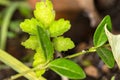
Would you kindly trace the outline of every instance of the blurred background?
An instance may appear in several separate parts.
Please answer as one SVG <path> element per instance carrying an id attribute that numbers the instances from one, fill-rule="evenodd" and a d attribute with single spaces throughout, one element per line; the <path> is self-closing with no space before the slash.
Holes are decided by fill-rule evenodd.
<path id="1" fill-rule="evenodd" d="M 93 46 L 93 35 L 96 28 L 104 16 L 109 15 L 111 16 L 113 28 L 113 33 L 116 34 L 120 33 L 120 0 L 52 0 L 56 14 L 56 20 L 60 18 L 64 18 L 70 20 L 72 26 L 70 30 L 64 34 L 64 36 L 69 37 L 75 42 L 76 47 L 73 49 L 66 52 L 62 52 L 63 56 L 69 55 L 82 50 L 87 49 L 92 46 Z M 0 0 L 0 40 L 2 40 L 2 35 L 4 35 L 4 37 L 3 44 L 0 44 L 1 45 L 3 45 L 3 49 L 15 57 L 23 62 L 27 65 L 31 67 L 31 64 L 33 60 L 34 51 L 27 49 L 25 49 L 22 45 L 21 47 L 21 42 L 27 39 L 28 38 L 28 34 L 22 32 L 19 27 L 20 22 L 24 21 L 24 19 L 33 17 L 33 11 L 35 8 L 36 1 L 37 2 L 41 0 Z M 85 80 L 110 80 L 112 76 L 115 76 L 115 80 L 119 80 L 120 78 L 120 72 L 116 64 L 113 69 L 109 69 L 100 59 L 96 53 L 91 53 L 93 54 L 89 54 L 83 55 L 74 59 L 84 70 L 86 72 L 87 76 Z M 0 62 L 0 80 L 4 80 L 4 79 L 9 77 L 14 74 L 16 74 L 16 72 L 12 70 L 12 69 Z M 63 79 L 52 71 L 48 70 L 45 74 L 44 76 L 49 80 L 66 80 L 68 79 Z M 27 80 L 24 77 L 17 79 L 18 80 Z"/>

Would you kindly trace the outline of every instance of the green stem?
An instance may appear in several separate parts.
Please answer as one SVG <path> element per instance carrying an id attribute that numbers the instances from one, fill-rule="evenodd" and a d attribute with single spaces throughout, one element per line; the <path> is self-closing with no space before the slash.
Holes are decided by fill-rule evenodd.
<path id="1" fill-rule="evenodd" d="M 96 48 L 94 47 L 92 47 L 88 50 L 83 50 L 80 52 L 67 56 L 64 58 L 73 58 L 84 54 L 89 53 L 96 52 Z"/>
<path id="2" fill-rule="evenodd" d="M 89 53 L 96 52 L 96 48 L 94 47 L 92 47 L 88 50 L 84 50 L 80 52 L 64 57 L 67 58 L 73 58 L 84 54 Z M 39 66 L 27 71 L 21 73 L 13 76 L 12 77 L 11 79 L 14 80 L 12 79 L 17 79 L 19 77 L 23 76 L 25 74 L 38 69 L 46 69 L 47 67 L 47 65 L 40 66 L 39 64 Z"/>
<path id="3" fill-rule="evenodd" d="M 12 76 L 10 80 L 14 80 L 30 72 L 37 70 L 42 70 L 48 68 L 48 65 L 46 64 L 41 66 L 41 64 L 39 65 L 38 66 L 27 71 L 25 71 L 19 74 L 17 74 L 13 76 Z"/>
<path id="4" fill-rule="evenodd" d="M 4 64 L 0 64 L 0 70 L 6 69 L 10 69 L 10 67 Z M 29 63 L 23 63 L 27 66 L 29 67 L 33 64 L 31 62 L 27 62 Z"/>
<path id="5" fill-rule="evenodd" d="M 83 52 L 79 52 L 65 57 L 66 58 L 72 58 L 82 55 L 87 53 L 87 51 L 81 51 Z"/>
<path id="6" fill-rule="evenodd" d="M 1 61 L 12 68 L 13 69 L 19 73 L 23 73 L 23 72 L 31 70 L 31 69 L 18 60 L 10 55 L 8 55 L 10 54 L 0 49 L 0 61 Z M 30 80 L 39 80 L 36 76 L 36 74 L 32 71 L 28 73 L 27 73 L 24 75 L 23 76 Z"/>
<path id="7" fill-rule="evenodd" d="M 10 22 L 11 16 L 12 18 L 13 13 L 16 9 L 18 5 L 18 3 L 13 3 L 13 4 L 9 6 L 11 7 L 8 7 L 7 11 L 3 20 L 2 26 L 1 29 L 1 34 L 0 38 L 1 36 L 0 47 L 1 49 L 5 49 L 6 42 L 8 30 L 8 26 Z"/>
<path id="8" fill-rule="evenodd" d="M 10 80 L 14 80 L 26 74 L 34 71 L 40 68 L 35 68 L 37 67 L 31 69 L 18 74 L 11 76 Z"/>

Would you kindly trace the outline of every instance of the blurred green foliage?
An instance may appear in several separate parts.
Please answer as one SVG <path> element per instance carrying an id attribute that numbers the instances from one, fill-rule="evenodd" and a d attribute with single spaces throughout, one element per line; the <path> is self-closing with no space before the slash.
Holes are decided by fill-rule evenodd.
<path id="1" fill-rule="evenodd" d="M 32 15 L 32 11 L 31 7 L 28 2 L 27 0 L 0 0 L 0 47 L 1 49 L 5 49 L 6 43 L 7 38 L 13 38 L 17 36 L 21 33 L 21 31 L 19 27 L 20 22 L 25 18 L 30 18 Z"/>

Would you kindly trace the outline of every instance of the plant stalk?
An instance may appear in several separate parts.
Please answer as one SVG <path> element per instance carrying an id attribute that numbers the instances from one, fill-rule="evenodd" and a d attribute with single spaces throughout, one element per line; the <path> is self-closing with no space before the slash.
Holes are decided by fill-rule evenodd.
<path id="1" fill-rule="evenodd" d="M 3 49 L 4 51 L 5 48 L 7 36 L 8 30 L 8 26 L 9 24 L 14 11 L 15 11 L 18 5 L 18 3 L 14 3 L 8 7 L 6 11 L 5 18 L 4 16 L 3 22 L 1 28 L 1 29 L 0 33 L 1 31 L 0 36 L 0 40 L 1 38 L 0 43 L 0 49 Z"/>
<path id="2" fill-rule="evenodd" d="M 1 61 L 12 68 L 13 69 L 19 73 L 23 73 L 24 72 L 29 71 L 31 72 L 27 73 L 24 75 L 23 76 L 30 80 L 39 80 L 36 76 L 36 74 L 32 71 L 31 70 L 31 69 L 18 60 L 15 58 L 11 56 L 11 55 L 4 51 L 0 49 L 0 61 Z"/>
<path id="3" fill-rule="evenodd" d="M 64 58 L 73 58 L 84 54 L 89 53 L 96 52 L 96 47 L 92 47 L 88 50 L 83 50 L 80 52 L 70 55 L 69 55 Z"/>
<path id="4" fill-rule="evenodd" d="M 48 66 L 47 64 L 41 65 L 42 64 L 38 65 L 38 66 L 31 69 L 27 71 L 23 72 L 19 74 L 13 75 L 10 80 L 14 80 L 28 73 L 33 71 L 38 70 L 46 69 Z M 43 77 L 42 76 L 40 77 L 44 79 L 42 80 L 47 80 Z"/>

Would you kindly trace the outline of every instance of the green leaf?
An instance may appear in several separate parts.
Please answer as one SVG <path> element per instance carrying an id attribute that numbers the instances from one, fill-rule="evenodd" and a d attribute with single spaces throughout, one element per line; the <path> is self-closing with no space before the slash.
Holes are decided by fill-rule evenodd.
<path id="1" fill-rule="evenodd" d="M 20 28 L 19 25 L 21 21 L 19 20 L 15 21 L 11 21 L 10 25 L 9 29 L 10 27 L 10 30 L 15 32 L 18 33 L 20 32 Z"/>
<path id="2" fill-rule="evenodd" d="M 111 80 L 115 80 L 115 76 L 112 76 Z"/>
<path id="3" fill-rule="evenodd" d="M 99 47 L 101 48 L 97 48 L 97 50 L 96 50 L 98 54 L 104 63 L 110 68 L 114 67 L 114 62 L 115 64 L 114 58 L 112 53 L 113 52 L 108 49 L 103 47 Z"/>
<path id="4" fill-rule="evenodd" d="M 34 67 L 40 65 L 40 64 L 44 64 L 46 62 L 46 58 L 45 58 L 43 50 L 42 51 L 41 47 L 40 47 L 36 49 L 36 52 L 34 56 L 34 60 L 33 65 Z"/>
<path id="5" fill-rule="evenodd" d="M 49 63 L 49 65 L 50 69 L 54 71 L 60 75 L 63 76 L 65 76 L 71 79 L 84 79 L 86 76 L 84 72 L 81 68 L 80 66 L 73 62 L 69 60 L 62 58 L 58 59 L 57 59 Z"/>
<path id="6" fill-rule="evenodd" d="M 35 29 L 37 29 L 36 26 L 39 25 L 42 27 L 42 24 L 39 22 L 34 18 L 30 19 L 25 19 L 25 21 L 23 22 L 21 22 L 20 27 L 22 30 L 23 31 L 30 34 L 35 35 L 36 35 L 37 30 Z"/>
<path id="7" fill-rule="evenodd" d="M 112 27 L 110 16 L 106 15 L 108 16 L 105 16 L 104 18 L 98 26 L 94 34 L 93 41 L 95 47 L 99 47 L 103 45 L 105 42 L 106 44 L 107 38 L 107 37 L 105 33 L 104 28 L 105 24 L 107 24 L 109 30 L 113 29 L 112 28 L 111 25 Z"/>
<path id="8" fill-rule="evenodd" d="M 67 31 L 70 29 L 71 25 L 69 21 L 68 20 L 60 19 L 56 21 L 55 21 L 51 24 L 49 30 L 51 38 L 52 37 L 56 37 L 62 35 Z"/>
<path id="9" fill-rule="evenodd" d="M 51 0 L 46 0 L 44 1 L 38 2 L 36 5 L 36 9 L 34 10 L 34 14 L 35 18 L 43 24 L 45 28 L 48 28 L 50 24 L 54 21 L 55 17 L 55 13 L 53 9 L 53 6 Z"/>
<path id="10" fill-rule="evenodd" d="M 46 59 L 43 51 L 41 48 L 42 47 L 40 47 L 36 49 L 36 54 L 35 52 L 34 58 L 33 67 L 36 67 L 40 65 L 42 66 L 43 65 L 46 63 Z M 45 73 L 45 69 L 40 70 L 42 69 L 38 70 L 39 69 L 35 70 L 37 78 L 38 77 L 39 77 L 43 74 Z"/>
<path id="11" fill-rule="evenodd" d="M 57 37 L 53 39 L 53 45 L 55 49 L 56 50 L 60 52 L 63 51 L 68 51 L 66 50 L 71 49 L 75 47 L 74 43 L 73 42 L 70 38 L 65 38 L 62 36 L 58 37 Z"/>
<path id="12" fill-rule="evenodd" d="M 28 39 L 24 42 L 20 43 L 24 46 L 26 47 L 24 48 L 28 48 L 34 50 L 39 47 L 39 44 L 37 43 L 39 43 L 37 39 L 37 36 L 30 36 L 29 39 Z"/>
<path id="13" fill-rule="evenodd" d="M 39 42 L 40 42 L 43 50 L 45 54 L 45 56 L 48 61 L 52 59 L 53 57 L 54 49 L 50 40 L 50 36 L 49 38 L 47 31 L 45 30 L 39 26 L 37 26 L 37 28 L 38 32 L 37 30 L 38 34 Z"/>
<path id="14" fill-rule="evenodd" d="M 120 68 L 120 35 L 115 35 L 109 32 L 106 26 L 105 27 L 105 31 L 108 38 L 109 43 L 112 49 L 113 55 L 117 63 L 119 68 Z"/>
<path id="15" fill-rule="evenodd" d="M 31 17 L 31 12 L 32 10 L 30 5 L 26 2 L 27 3 L 23 2 L 25 3 L 22 3 L 22 5 L 19 5 L 18 9 L 21 14 L 26 17 Z"/>
<path id="16" fill-rule="evenodd" d="M 9 31 L 8 30 L 7 37 L 10 38 L 15 38 L 17 34 L 13 33 L 15 32 Z"/>

